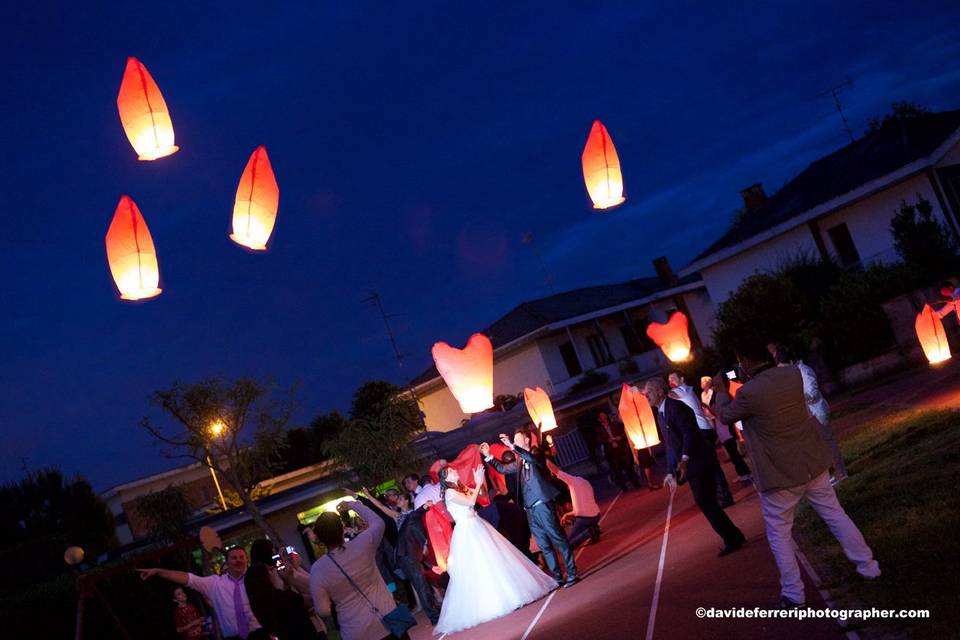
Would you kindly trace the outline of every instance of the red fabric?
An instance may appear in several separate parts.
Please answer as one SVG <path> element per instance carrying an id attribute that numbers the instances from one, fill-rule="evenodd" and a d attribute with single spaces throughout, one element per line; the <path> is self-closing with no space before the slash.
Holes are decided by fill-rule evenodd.
<path id="1" fill-rule="evenodd" d="M 429 470 L 429 474 L 434 484 L 439 484 L 439 472 L 446 464 L 446 460 L 436 460 L 431 466 Z"/>
<path id="2" fill-rule="evenodd" d="M 424 517 L 424 522 L 437 565 L 444 571 L 446 570 L 453 528 L 448 515 L 441 506 L 442 502 L 430 507 Z"/>
<path id="3" fill-rule="evenodd" d="M 474 480 L 474 471 L 478 466 L 482 464 L 482 458 L 479 451 L 479 445 L 475 444 L 471 444 L 464 448 L 454 461 L 448 462 L 448 466 L 456 470 L 459 476 L 461 484 L 468 488 L 472 489 L 476 487 Z M 477 503 L 481 506 L 488 506 L 490 503 L 490 498 L 486 480 L 484 479 L 481 485 L 477 499 Z"/>
<path id="4" fill-rule="evenodd" d="M 176 628 L 182 627 L 193 621 L 202 618 L 194 605 L 190 603 L 186 603 L 182 608 L 178 606 L 174 613 L 175 625 Z M 204 635 L 201 625 L 198 625 L 182 633 L 181 637 L 185 639 L 200 638 Z"/>
<path id="5" fill-rule="evenodd" d="M 501 493 L 505 494 L 507 490 L 506 478 L 491 466 L 487 466 L 487 472 L 491 482 L 494 486 L 497 493 Z M 501 459 L 504 452 L 509 450 L 506 446 L 499 442 L 490 445 L 490 453 L 494 458 Z"/>

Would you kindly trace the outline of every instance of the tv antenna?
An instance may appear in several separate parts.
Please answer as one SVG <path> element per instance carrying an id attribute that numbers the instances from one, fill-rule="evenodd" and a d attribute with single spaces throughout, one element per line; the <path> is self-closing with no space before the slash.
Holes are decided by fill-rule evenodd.
<path id="1" fill-rule="evenodd" d="M 543 260 L 542 255 L 536 242 L 532 232 L 524 232 L 522 235 L 522 243 L 530 246 L 537 259 L 539 267 L 543 276 L 544 283 L 552 293 L 556 293 L 554 283 L 555 279 L 553 275 L 549 273 Z"/>
<path id="2" fill-rule="evenodd" d="M 818 97 L 824 97 L 831 96 L 834 101 L 835 108 L 841 119 L 851 142 L 855 140 L 854 136 L 844 113 L 842 104 L 840 99 L 840 95 L 843 91 L 852 87 L 853 83 L 852 79 L 848 78 L 846 80 L 818 94 Z"/>
<path id="3" fill-rule="evenodd" d="M 363 299 L 363 302 L 369 303 L 377 309 L 381 317 L 398 366 L 402 368 L 405 355 L 399 349 L 394 332 L 390 323 L 390 318 L 397 316 L 387 314 L 382 304 L 381 297 L 377 291 L 371 290 L 368 297 Z"/>

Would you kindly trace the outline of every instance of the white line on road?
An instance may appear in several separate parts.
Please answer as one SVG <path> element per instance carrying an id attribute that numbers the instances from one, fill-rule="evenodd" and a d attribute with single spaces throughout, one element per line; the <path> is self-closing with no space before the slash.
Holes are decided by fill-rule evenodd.
<path id="1" fill-rule="evenodd" d="M 552 592 L 540 609 L 536 616 L 527 628 L 521 638 L 521 640 L 527 640 L 534 627 L 541 618 L 547 607 L 559 590 Z M 598 522 L 598 527 L 610 512 L 623 492 L 621 490 L 615 497 L 607 508 L 603 515 Z M 581 547 L 574 556 L 575 562 L 582 553 L 586 547 Z"/>
<path id="2" fill-rule="evenodd" d="M 652 640 L 654 631 L 655 620 L 658 604 L 663 572 L 673 505 L 676 490 L 671 490 L 666 517 L 657 574 L 646 634 L 646 640 Z"/>

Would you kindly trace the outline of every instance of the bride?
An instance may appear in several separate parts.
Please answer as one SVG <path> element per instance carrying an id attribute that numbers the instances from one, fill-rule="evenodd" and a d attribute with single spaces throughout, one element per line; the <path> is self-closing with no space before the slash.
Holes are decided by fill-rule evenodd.
<path id="1" fill-rule="evenodd" d="M 557 582 L 538 568 L 508 541 L 491 525 L 475 513 L 474 505 L 484 478 L 484 468 L 482 464 L 474 470 L 475 489 L 470 489 L 461 484 L 457 470 L 448 466 L 440 474 L 442 485 L 446 487 L 445 498 L 447 509 L 455 521 L 448 560 L 449 585 L 445 594 L 435 633 L 453 633 L 499 617 L 538 599 L 557 588 Z"/>

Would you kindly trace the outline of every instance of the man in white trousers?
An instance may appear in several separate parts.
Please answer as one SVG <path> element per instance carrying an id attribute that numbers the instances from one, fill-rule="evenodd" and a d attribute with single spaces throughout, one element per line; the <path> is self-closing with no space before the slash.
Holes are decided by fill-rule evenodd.
<path id="1" fill-rule="evenodd" d="M 828 476 L 832 458 L 821 437 L 816 419 L 807 410 L 801 373 L 796 367 L 776 367 L 770 359 L 764 342 L 743 342 L 737 349 L 740 367 L 748 379 L 732 401 L 718 409 L 716 417 L 729 425 L 741 419 L 745 426 L 743 433 L 753 467 L 753 480 L 759 494 L 768 541 L 780 571 L 781 591 L 780 606 L 787 609 L 805 604 L 805 594 L 792 536 L 795 508 L 803 498 L 812 505 L 841 545 L 845 554 L 863 577 L 870 579 L 880 576 L 880 568 L 862 534 L 841 506 Z M 717 388 L 715 394 L 727 393 Z"/>

